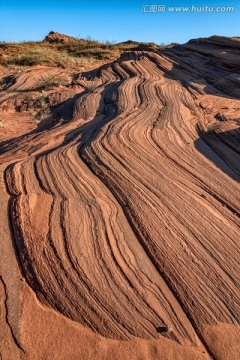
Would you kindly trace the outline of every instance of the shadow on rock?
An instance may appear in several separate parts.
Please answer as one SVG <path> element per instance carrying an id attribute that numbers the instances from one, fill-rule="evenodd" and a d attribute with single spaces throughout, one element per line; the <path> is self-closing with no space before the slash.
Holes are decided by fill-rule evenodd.
<path id="1" fill-rule="evenodd" d="M 212 130 L 206 132 L 199 130 L 199 137 L 194 144 L 197 150 L 203 154 L 207 158 L 213 162 L 219 168 L 225 173 L 229 176 L 236 181 L 240 182 L 240 128 L 228 131 L 219 132 Z"/>

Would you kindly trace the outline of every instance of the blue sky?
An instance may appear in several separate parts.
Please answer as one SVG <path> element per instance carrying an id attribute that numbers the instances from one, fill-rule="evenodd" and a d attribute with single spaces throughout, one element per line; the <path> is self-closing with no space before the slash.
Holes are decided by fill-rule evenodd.
<path id="1" fill-rule="evenodd" d="M 121 41 L 132 40 L 161 43 L 167 43 L 174 42 L 183 43 L 192 38 L 205 37 L 213 35 L 240 36 L 240 0 L 205 0 L 201 1 L 195 0 L 142 0 L 114 1 L 94 0 L 78 1 L 72 0 L 64 1 L 60 0 L 22 1 L 0 0 L 0 41 L 42 40 L 47 33 L 52 30 L 78 37 L 91 37 L 98 40 Z M 169 12 L 167 7 L 180 6 L 234 6 L 234 12 L 214 12 Z M 149 13 L 142 12 L 142 5 L 148 5 L 145 10 L 150 10 L 149 5 L 166 5 L 165 12 Z"/>

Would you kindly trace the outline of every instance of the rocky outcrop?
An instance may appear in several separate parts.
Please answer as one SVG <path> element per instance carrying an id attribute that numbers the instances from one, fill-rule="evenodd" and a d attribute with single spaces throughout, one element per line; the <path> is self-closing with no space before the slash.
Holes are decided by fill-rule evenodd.
<path id="1" fill-rule="evenodd" d="M 77 41 L 77 39 L 73 37 L 56 32 L 52 31 L 45 37 L 44 41 L 51 43 L 67 43 L 75 41 Z"/>
<path id="2" fill-rule="evenodd" d="M 14 247 L 21 274 L 18 278 L 16 270 L 7 276 L 11 262 L 6 254 L 2 266 L 5 271 L 1 288 L 4 300 L 2 305 L 9 317 L 7 329 L 20 318 L 12 333 L 23 360 L 36 353 L 38 358 L 60 358 L 60 348 L 67 348 L 68 356 L 62 357 L 76 359 L 76 349 L 83 340 L 87 344 L 81 359 L 94 358 L 91 352 L 97 342 L 95 358 L 121 358 L 123 346 L 127 358 L 155 359 L 160 358 L 209 359 L 226 358 L 238 358 L 237 342 L 239 337 L 240 289 L 239 275 L 240 177 L 239 128 L 240 106 L 238 82 L 239 72 L 239 48 L 231 46 L 234 39 L 214 40 L 198 40 L 163 51 L 132 51 L 117 61 L 90 72 L 74 76 L 74 88 L 65 86 L 63 96 L 49 95 L 48 102 L 55 106 L 55 123 L 44 122 L 34 131 L 2 144 L 0 159 L 9 202 L 6 212 L 10 223 L 5 225 L 4 248 L 7 255 Z M 43 320 L 43 311 L 49 322 L 52 339 L 60 331 L 57 348 L 50 354 L 34 341 L 35 327 L 40 340 L 48 329 Z M 20 75 L 4 96 L 11 98 L 30 93 L 34 84 Z M 22 311 L 16 310 L 14 290 L 22 301 Z M 19 288 L 12 286 L 12 278 L 25 283 Z M 145 353 L 140 353 L 140 344 L 144 344 Z M 37 295 L 34 303 L 29 294 Z M 133 343 L 136 355 L 132 357 Z M 66 346 L 66 338 L 72 346 Z"/>

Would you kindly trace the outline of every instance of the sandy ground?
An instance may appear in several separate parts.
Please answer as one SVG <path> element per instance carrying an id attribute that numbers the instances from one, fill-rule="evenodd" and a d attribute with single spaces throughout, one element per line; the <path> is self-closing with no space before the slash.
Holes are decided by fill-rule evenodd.
<path id="1" fill-rule="evenodd" d="M 240 101 L 239 78 L 240 74 L 239 43 L 229 39 L 216 38 L 208 41 L 197 41 L 162 52 L 127 52 L 117 61 L 90 72 L 71 75 L 73 81 L 67 85 L 41 94 L 36 91 L 38 80 L 44 75 L 62 76 L 61 70 L 45 68 L 29 70 L 17 75 L 0 94 L 0 112 L 3 126 L 0 132 L 0 206 L 1 252 L 0 271 L 0 326 L 0 359 L 87 359 L 240 359 L 239 340 L 239 285 L 240 141 L 239 137 Z M 44 95 L 51 109 L 51 114 L 40 122 L 34 121 L 32 113 L 38 97 Z M 164 332 L 167 325 L 171 330 Z"/>

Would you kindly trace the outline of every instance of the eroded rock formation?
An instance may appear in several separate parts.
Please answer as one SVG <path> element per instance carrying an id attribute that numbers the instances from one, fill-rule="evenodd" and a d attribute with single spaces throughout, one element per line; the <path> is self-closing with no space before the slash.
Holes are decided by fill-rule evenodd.
<path id="1" fill-rule="evenodd" d="M 112 347 L 112 340 L 128 340 L 133 345 L 140 337 L 148 350 L 154 344 L 156 352 L 171 347 L 177 352 L 180 347 L 185 358 L 221 358 L 219 350 L 210 334 L 209 329 L 218 337 L 226 333 L 224 326 L 229 326 L 228 353 L 237 356 L 237 348 L 233 350 L 230 339 L 237 337 L 240 311 L 239 282 L 240 141 L 239 136 L 240 102 L 240 69 L 239 65 L 240 45 L 238 39 L 215 38 L 201 39 L 161 52 L 140 51 L 124 53 L 120 59 L 99 69 L 73 77 L 73 82 L 64 88 L 65 96 L 53 95 L 53 118 L 29 133 L 2 142 L 0 158 L 9 199 L 9 224 L 13 243 L 26 288 L 30 287 L 44 307 L 83 326 L 104 337 L 105 346 Z M 1 94 L 2 102 L 10 101 L 12 105 L 19 96 L 33 90 L 33 71 L 17 77 L 13 84 Z M 31 341 L 26 339 L 21 326 L 16 335 L 21 348 L 28 353 Z M 172 331 L 159 334 L 156 329 L 170 326 Z M 220 113 L 226 121 L 221 121 L 215 116 Z M 150 351 L 146 358 L 155 358 Z M 133 357 L 130 344 L 128 356 Z M 18 297 L 22 290 L 16 290 Z"/>

